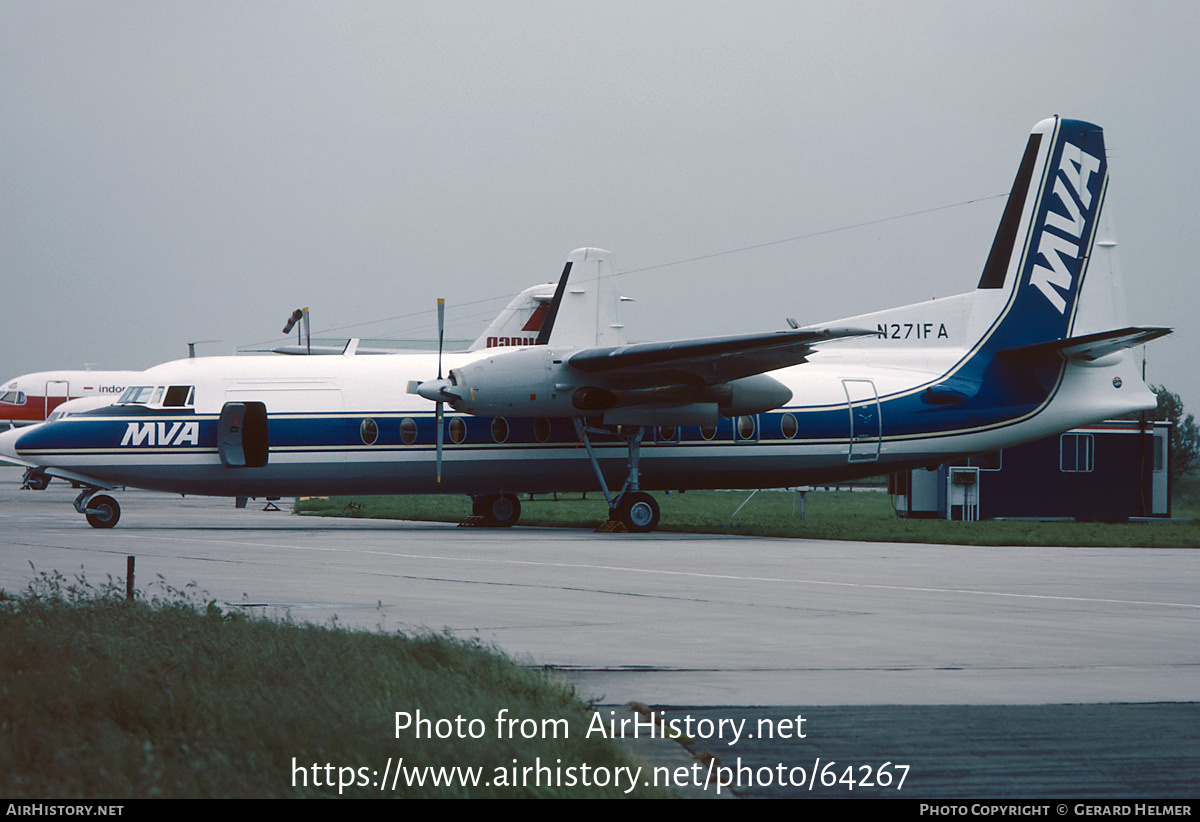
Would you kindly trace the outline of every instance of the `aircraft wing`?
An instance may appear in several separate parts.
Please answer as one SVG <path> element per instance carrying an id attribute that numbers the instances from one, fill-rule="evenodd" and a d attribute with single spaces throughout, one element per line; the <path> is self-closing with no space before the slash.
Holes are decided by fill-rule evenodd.
<path id="1" fill-rule="evenodd" d="M 631 385 L 680 381 L 713 385 L 805 362 L 819 344 L 833 340 L 876 335 L 876 330 L 849 327 L 835 328 L 802 329 L 767 333 L 635 344 L 585 349 L 570 356 L 566 361 L 571 367 L 586 373 L 603 373 L 614 376 Z"/>

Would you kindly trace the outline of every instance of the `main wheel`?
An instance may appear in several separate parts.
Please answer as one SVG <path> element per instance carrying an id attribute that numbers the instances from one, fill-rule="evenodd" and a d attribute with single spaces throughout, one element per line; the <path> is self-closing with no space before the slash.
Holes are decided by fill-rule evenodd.
<path id="1" fill-rule="evenodd" d="M 519 501 L 515 495 L 507 494 L 495 494 L 479 498 L 473 507 L 490 527 L 510 527 L 516 524 L 520 517 L 521 509 Z"/>
<path id="2" fill-rule="evenodd" d="M 107 495 L 97 495 L 87 500 L 87 507 L 88 511 L 85 516 L 89 524 L 95 528 L 111 528 L 116 525 L 120 517 L 120 507 L 115 499 Z"/>
<path id="3" fill-rule="evenodd" d="M 650 494 L 643 492 L 636 492 L 623 497 L 616 511 L 617 517 L 625 526 L 628 531 L 634 533 L 645 533 L 653 531 L 658 525 L 660 517 L 660 510 L 657 502 Z"/>

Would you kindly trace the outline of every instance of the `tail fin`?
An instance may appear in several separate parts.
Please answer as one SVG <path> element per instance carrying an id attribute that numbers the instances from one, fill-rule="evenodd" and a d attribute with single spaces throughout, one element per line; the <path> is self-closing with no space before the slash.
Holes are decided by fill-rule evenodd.
<path id="1" fill-rule="evenodd" d="M 1004 213 L 978 287 L 981 292 L 995 290 L 1006 295 L 1005 304 L 989 336 L 994 350 L 1065 339 L 1076 333 L 1106 330 L 1123 322 L 1123 305 L 1116 304 L 1121 289 L 1114 260 L 1094 265 L 1093 254 L 1098 239 L 1108 182 L 1108 168 L 1102 129 L 1094 124 L 1055 117 L 1039 122 L 1032 131 Z M 1100 327 L 1076 328 L 1086 280 L 1088 295 L 1095 294 L 1088 311 L 1087 325 Z M 1104 254 L 1115 253 L 1115 244 L 1104 238 Z"/>
<path id="2" fill-rule="evenodd" d="M 513 298 L 506 307 L 467 350 L 472 351 L 498 347 L 533 345 L 544 322 L 556 286 L 552 282 L 529 287 Z"/>
<path id="3" fill-rule="evenodd" d="M 624 327 L 619 318 L 619 303 L 628 299 L 618 295 L 614 276 L 616 271 L 612 253 L 601 249 L 581 247 L 570 254 L 558 282 L 534 286 L 518 294 L 468 350 L 472 351 L 501 346 L 552 345 L 581 348 L 625 343 Z"/>
<path id="4" fill-rule="evenodd" d="M 538 338 L 539 344 L 579 348 L 622 345 L 625 341 L 624 326 L 619 319 L 619 303 L 626 299 L 617 294 L 613 253 L 599 248 L 580 248 L 570 253 L 561 279 Z"/>

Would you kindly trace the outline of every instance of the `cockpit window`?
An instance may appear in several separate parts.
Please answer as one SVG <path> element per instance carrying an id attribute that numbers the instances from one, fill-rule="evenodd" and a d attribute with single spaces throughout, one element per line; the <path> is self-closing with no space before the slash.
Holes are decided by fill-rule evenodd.
<path id="1" fill-rule="evenodd" d="M 159 405 L 170 408 L 192 407 L 194 403 L 194 386 L 163 386 L 129 386 L 119 399 L 118 404 Z"/>
<path id="2" fill-rule="evenodd" d="M 26 396 L 24 392 L 12 390 L 3 393 L 0 397 L 0 403 L 15 405 L 23 405 L 26 401 Z"/>
<path id="3" fill-rule="evenodd" d="M 163 402 L 164 407 L 189 407 L 193 405 L 194 386 L 171 386 L 166 389 L 166 393 Z"/>
<path id="4" fill-rule="evenodd" d="M 121 404 L 148 404 L 153 394 L 155 386 L 130 386 L 125 391 L 118 402 Z"/>

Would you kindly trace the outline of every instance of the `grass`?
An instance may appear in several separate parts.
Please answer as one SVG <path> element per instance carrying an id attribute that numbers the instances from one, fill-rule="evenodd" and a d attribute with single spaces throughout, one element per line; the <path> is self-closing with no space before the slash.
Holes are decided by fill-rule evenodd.
<path id="1" fill-rule="evenodd" d="M 440 635 L 410 637 L 268 621 L 225 610 L 197 595 L 160 584 L 161 593 L 127 603 L 117 585 L 93 586 L 84 580 L 43 573 L 18 597 L 0 593 L 0 794 L 10 798 L 270 797 L 339 796 L 563 796 L 624 796 L 622 788 L 407 786 L 382 791 L 359 783 L 381 779 L 388 757 L 403 757 L 406 766 L 479 766 L 484 780 L 495 780 L 496 770 L 541 763 L 612 768 L 631 764 L 610 740 L 584 738 L 592 713 L 568 685 L 539 670 L 526 669 L 481 644 Z M 397 732 L 395 714 L 419 710 L 424 718 L 483 718 L 483 738 L 416 739 L 411 730 Z M 562 733 L 515 740 L 497 738 L 495 718 L 502 708 L 517 719 L 565 720 Z"/>
<path id="2" fill-rule="evenodd" d="M 1193 520 L 1189 523 L 1100 523 L 1078 522 L 949 522 L 942 520 L 902 519 L 895 515 L 888 494 L 863 491 L 815 491 L 807 493 L 804 519 L 793 515 L 794 495 L 788 492 L 764 491 L 757 494 L 734 517 L 734 513 L 749 495 L 749 491 L 691 491 L 681 494 L 656 494 L 662 510 L 659 530 L 690 533 L 715 533 L 819 539 L 986 545 L 1180 547 L 1200 547 L 1200 477 L 1193 474 L 1175 485 L 1174 517 Z M 300 514 L 458 522 L 470 515 L 470 500 L 463 496 L 403 496 L 399 497 L 335 497 L 298 500 L 296 510 Z M 593 529 L 608 516 L 603 498 L 596 494 L 585 500 L 524 501 L 520 524 Z"/>

